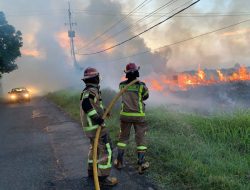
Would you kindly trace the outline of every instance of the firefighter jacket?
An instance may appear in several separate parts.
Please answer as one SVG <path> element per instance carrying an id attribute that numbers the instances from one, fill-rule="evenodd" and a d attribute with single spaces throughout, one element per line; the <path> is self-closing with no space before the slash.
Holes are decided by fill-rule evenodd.
<path id="1" fill-rule="evenodd" d="M 102 126 L 101 135 L 101 136 L 105 134 L 106 134 L 106 130 L 105 126 L 104 121 L 102 117 L 104 113 L 104 109 L 101 96 L 101 92 L 99 88 L 99 85 L 95 84 L 86 84 L 86 88 L 82 91 L 81 98 L 81 102 L 80 109 L 82 125 L 83 125 L 83 129 L 85 133 L 88 137 L 94 137 L 96 132 L 96 130 L 100 125 Z"/>
<path id="2" fill-rule="evenodd" d="M 149 96 L 149 92 L 147 86 L 146 88 L 146 84 L 140 81 L 138 81 L 138 82 L 129 87 L 126 92 L 122 95 L 122 102 L 120 116 L 121 121 L 142 122 L 146 121 L 145 120 L 145 104 L 143 101 L 147 99 Z M 121 82 L 119 86 L 120 88 L 120 90 L 126 86 L 130 81 L 126 80 L 126 81 Z"/>

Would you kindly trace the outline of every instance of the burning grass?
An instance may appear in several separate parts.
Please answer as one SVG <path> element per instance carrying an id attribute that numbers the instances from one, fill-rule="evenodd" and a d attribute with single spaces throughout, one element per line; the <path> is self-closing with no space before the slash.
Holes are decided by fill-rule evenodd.
<path id="1" fill-rule="evenodd" d="M 218 84 L 222 84 L 234 82 L 245 81 L 250 81 L 250 73 L 249 68 L 248 68 L 244 66 L 238 66 L 238 68 L 233 68 L 226 70 L 218 70 L 220 69 L 214 70 L 203 70 L 199 67 L 197 71 L 178 73 L 172 76 L 160 75 L 159 75 L 155 78 L 146 78 L 145 80 L 149 85 L 150 89 L 156 91 L 164 91 L 171 92 L 180 91 L 184 91 L 201 86 L 208 86 Z"/>
<path id="2" fill-rule="evenodd" d="M 250 111 L 241 110 L 228 114 L 218 114 L 211 116 L 205 116 L 196 114 L 186 113 L 172 112 L 163 107 L 149 109 L 147 115 L 150 130 L 147 135 L 149 144 L 148 159 L 151 164 L 150 170 L 146 175 L 159 185 L 159 189 L 244 189 L 250 189 L 249 181 L 250 177 L 249 167 L 250 163 Z M 79 104 L 80 92 L 69 90 L 48 94 L 48 97 L 60 106 L 74 118 L 79 120 Z M 113 140 L 116 141 L 119 133 L 119 115 L 117 109 L 112 118 L 107 121 L 107 126 L 109 126 Z M 131 139 L 130 148 L 127 152 L 128 157 L 136 162 L 135 146 L 133 146 L 133 139 Z M 104 90 L 103 95 L 104 99 L 112 97 L 112 92 L 106 93 Z"/>

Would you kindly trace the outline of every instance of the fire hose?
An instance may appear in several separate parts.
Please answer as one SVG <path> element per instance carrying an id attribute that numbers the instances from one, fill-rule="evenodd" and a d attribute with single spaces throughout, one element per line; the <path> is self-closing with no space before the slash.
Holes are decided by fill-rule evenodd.
<path id="1" fill-rule="evenodd" d="M 99 180 L 98 178 L 97 161 L 97 155 L 98 143 L 100 135 L 101 130 L 101 126 L 97 129 L 94 142 L 93 157 L 93 172 L 94 178 L 95 190 L 100 190 Z M 114 105 L 120 97 L 129 87 L 130 86 L 136 83 L 139 80 L 134 80 L 128 84 L 123 88 L 120 91 L 112 100 L 110 104 L 109 104 L 102 117 L 104 119 L 106 118 L 108 114 L 111 110 Z"/>

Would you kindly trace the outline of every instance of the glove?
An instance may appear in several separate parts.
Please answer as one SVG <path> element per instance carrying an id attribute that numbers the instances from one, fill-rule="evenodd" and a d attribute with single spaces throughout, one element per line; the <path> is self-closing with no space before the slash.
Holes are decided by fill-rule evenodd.
<path id="1" fill-rule="evenodd" d="M 95 121 L 97 124 L 102 126 L 103 124 L 104 126 L 104 119 L 103 119 L 100 117 L 99 117 L 95 119 Z"/>

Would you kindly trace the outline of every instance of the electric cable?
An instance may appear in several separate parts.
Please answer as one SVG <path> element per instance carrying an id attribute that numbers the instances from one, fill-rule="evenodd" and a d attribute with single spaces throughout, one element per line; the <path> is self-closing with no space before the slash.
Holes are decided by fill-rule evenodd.
<path id="1" fill-rule="evenodd" d="M 207 14 L 203 15 L 205 14 L 191 15 L 184 15 L 180 14 L 180 15 L 175 16 L 175 18 L 189 18 L 187 17 L 195 18 L 199 18 L 216 17 L 224 17 L 226 16 L 231 17 L 235 17 L 250 16 L 250 14 L 245 14 L 241 15 L 237 14 L 239 15 L 231 14 L 219 14 L 221 15 L 213 14 L 209 15 Z M 106 38 L 101 42 L 104 42 L 110 39 L 115 37 L 120 34 L 129 29 L 132 28 L 132 31 L 134 31 L 135 24 L 136 24 L 140 21 L 139 19 L 136 23 L 131 26 L 126 27 L 121 30 L 117 32 L 111 36 Z M 163 17 L 167 17 L 164 15 L 160 16 L 159 17 L 157 20 Z M 151 22 L 149 23 L 147 23 L 147 25 L 153 23 Z M 153 14 L 151 17 L 154 16 Z M 168 14 L 170 13 L 165 13 Z"/>
<path id="2" fill-rule="evenodd" d="M 86 45 L 82 47 L 77 49 L 78 52 L 79 50 L 87 47 L 95 41 L 101 37 L 116 26 L 122 22 L 127 19 L 128 16 L 138 9 L 142 8 L 147 1 L 149 1 L 148 3 L 153 0 L 145 0 L 141 3 L 131 11 L 124 17 L 123 17 L 119 20 L 113 24 L 103 32 L 97 36 L 93 39 L 89 41 Z"/>
<path id="3" fill-rule="evenodd" d="M 236 26 L 250 21 L 250 19 L 246 19 L 248 20 L 244 20 L 227 26 L 225 26 L 221 28 L 204 33 L 194 36 L 193 37 L 182 40 L 169 44 L 156 48 L 141 52 L 124 57 L 121 57 L 107 62 L 110 63 L 117 62 L 117 61 L 129 58 L 138 56 L 144 54 L 149 53 L 153 50 L 154 51 L 166 48 L 172 46 L 176 45 L 189 41 L 193 40 L 197 38 L 198 38 L 215 33 L 219 31 L 220 31 Z"/>
<path id="4" fill-rule="evenodd" d="M 112 46 L 99 51 L 94 52 L 90 53 L 85 53 L 79 54 L 78 52 L 78 55 L 93 55 L 101 53 L 107 51 L 123 44 L 129 41 L 130 41 L 144 33 L 145 33 L 159 25 L 165 22 L 173 17 L 178 14 L 186 10 L 200 1 L 201 0 L 198 0 L 188 6 L 175 13 L 162 21 L 141 32 L 140 33 L 135 35 L 130 38 L 119 43 Z"/>
<path id="5" fill-rule="evenodd" d="M 93 15 L 110 16 L 114 16 L 118 15 L 117 13 L 113 12 L 113 13 L 109 11 L 107 12 L 101 12 L 99 9 L 98 11 L 92 10 L 80 10 L 74 9 L 72 12 L 75 14 L 85 13 L 87 14 L 91 14 L 91 16 Z M 246 14 L 250 14 L 249 12 L 213 12 L 209 13 L 204 13 L 207 14 L 238 14 L 236 15 L 242 14 L 242 15 Z M 149 14 L 148 12 L 135 12 L 129 15 L 133 16 L 141 16 Z M 161 16 L 166 14 L 168 13 L 159 13 L 155 16 Z M 121 12 L 120 14 L 119 12 L 119 16 L 121 14 L 126 15 L 129 13 L 127 12 Z M 185 13 L 188 14 L 205 14 L 203 13 Z M 184 12 L 183 14 L 185 14 Z"/>
<path id="6" fill-rule="evenodd" d="M 110 39 L 111 38 L 113 38 L 127 30 L 131 28 L 132 28 L 131 32 L 135 30 L 136 28 L 135 29 L 136 25 L 135 24 L 139 23 L 144 20 L 142 19 L 146 17 L 143 17 L 143 18 L 139 20 L 134 24 L 131 26 L 129 26 L 119 31 L 112 36 L 109 37 L 103 40 L 102 42 L 104 42 Z M 177 10 L 184 6 L 190 2 L 193 2 L 191 1 L 193 0 L 189 1 L 176 8 L 166 14 L 169 14 L 175 11 L 176 10 Z M 165 16 L 164 14 L 163 16 L 162 16 L 159 18 L 152 21 L 146 24 L 148 25 L 153 23 L 157 21 L 161 18 Z M 173 2 L 174 3 L 177 1 Z M 139 28 L 141 27 L 136 27 Z"/>
<path id="7" fill-rule="evenodd" d="M 149 17 L 153 16 L 155 14 L 159 11 L 166 8 L 167 7 L 174 3 L 178 1 L 179 0 L 172 0 L 168 2 L 161 6 L 155 10 L 151 12 L 135 22 L 134 24 L 127 26 L 124 28 L 120 30 L 114 34 L 110 36 L 109 36 L 103 40 L 99 43 L 97 44 L 100 44 L 112 38 L 113 38 L 118 35 L 124 32 L 125 31 L 129 30 L 128 29 L 136 27 L 136 23 L 137 24 L 141 22 Z M 90 46 L 91 47 L 94 45 Z M 171 12 L 173 12 L 172 10 Z"/>

